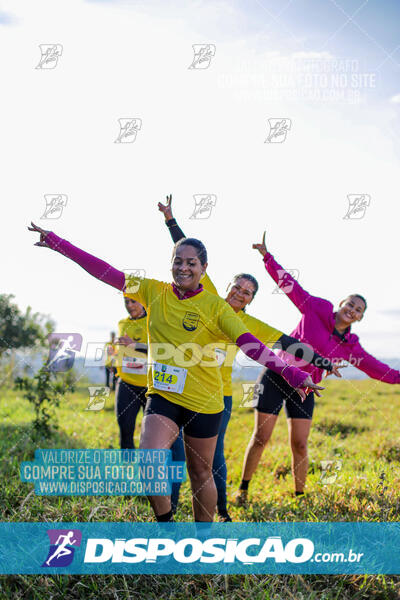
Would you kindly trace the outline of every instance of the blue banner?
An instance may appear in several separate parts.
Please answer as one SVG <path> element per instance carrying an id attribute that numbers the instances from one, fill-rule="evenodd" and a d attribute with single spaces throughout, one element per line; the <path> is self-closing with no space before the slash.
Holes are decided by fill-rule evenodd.
<path id="1" fill-rule="evenodd" d="M 171 450 L 145 449 L 119 450 L 109 449 L 37 449 L 35 453 L 35 460 L 20 463 L 20 473 L 21 481 L 34 483 L 36 495 L 58 496 L 101 495 L 171 495 L 171 482 L 184 481 L 186 477 L 185 463 L 172 460 Z"/>
<path id="2" fill-rule="evenodd" d="M 400 574 L 400 528 L 398 523 L 179 523 L 4 523 L 0 524 L 0 574 L 49 574 L 54 573 L 89 574 L 191 574 L 257 573 L 274 574 Z"/>

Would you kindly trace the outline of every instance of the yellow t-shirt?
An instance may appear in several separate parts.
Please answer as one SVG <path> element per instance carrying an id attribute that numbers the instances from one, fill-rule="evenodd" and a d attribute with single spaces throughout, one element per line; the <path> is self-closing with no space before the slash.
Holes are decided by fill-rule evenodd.
<path id="1" fill-rule="evenodd" d="M 118 376 L 124 381 L 135 386 L 147 387 L 147 355 L 143 352 L 132 350 L 129 346 L 116 345 L 117 353 L 115 359 L 115 365 L 117 369 Z M 147 344 L 147 318 L 145 316 L 137 319 L 133 319 L 129 317 L 120 320 L 118 324 L 118 337 L 126 335 L 133 339 L 135 342 Z"/>
<path id="2" fill-rule="evenodd" d="M 116 347 L 110 342 L 109 342 L 105 344 L 104 349 L 105 362 L 104 363 L 106 367 L 112 367 L 114 366 L 115 358 Z M 108 352 L 110 348 L 111 352 Z"/>
<path id="3" fill-rule="evenodd" d="M 242 320 L 238 318 L 231 307 L 217 295 L 204 290 L 192 297 L 181 300 L 175 294 L 171 284 L 151 279 L 143 279 L 126 275 L 126 296 L 140 302 L 146 309 L 148 317 L 149 360 L 152 364 L 148 374 L 148 394 L 157 393 L 174 403 L 199 413 L 214 414 L 223 410 L 223 395 L 222 380 L 215 352 L 218 341 L 235 342 L 238 337 L 248 331 Z"/>
<path id="4" fill-rule="evenodd" d="M 242 320 L 248 331 L 262 342 L 265 346 L 272 347 L 277 340 L 284 334 L 281 331 L 248 314 L 242 310 L 235 314 Z M 224 396 L 232 396 L 232 373 L 233 363 L 239 348 L 235 345 L 222 343 L 219 349 L 223 351 L 224 356 L 221 356 L 222 363 L 220 368 L 223 382 L 223 392 Z M 214 285 L 206 273 L 201 281 L 205 289 L 215 294 L 218 293 Z"/>

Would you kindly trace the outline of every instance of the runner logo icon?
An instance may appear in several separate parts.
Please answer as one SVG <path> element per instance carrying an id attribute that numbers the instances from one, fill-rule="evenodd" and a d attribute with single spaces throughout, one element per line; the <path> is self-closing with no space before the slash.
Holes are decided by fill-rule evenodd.
<path id="1" fill-rule="evenodd" d="M 80 546 L 82 538 L 82 534 L 80 530 L 74 529 L 55 529 L 47 531 L 50 543 L 49 551 L 47 557 L 41 567 L 65 567 L 71 565 L 74 555 L 75 549 Z"/>

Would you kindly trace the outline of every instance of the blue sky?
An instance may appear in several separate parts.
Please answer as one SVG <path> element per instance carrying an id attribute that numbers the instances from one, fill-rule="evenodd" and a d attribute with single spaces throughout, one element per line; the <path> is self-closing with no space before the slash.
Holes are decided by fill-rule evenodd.
<path id="1" fill-rule="evenodd" d="M 262 50 L 273 49 L 285 54 L 296 52 L 328 52 L 336 57 L 358 59 L 363 66 L 365 71 L 376 72 L 379 76 L 379 87 L 376 92 L 379 99 L 399 93 L 400 55 L 400 2 L 392 0 L 232 0 L 225 2 L 212 1 L 190 2 L 186 0 L 177 0 L 173 2 L 161 2 L 157 0 L 149 0 L 144 3 L 133 0 L 87 0 L 88 2 L 114 6 L 118 5 L 171 18 L 181 18 L 211 41 L 242 39 Z M 202 15 L 210 15 L 210 9 L 215 12 L 215 19 L 202 19 Z"/>
<path id="2" fill-rule="evenodd" d="M 216 41 L 235 39 L 241 39 L 253 44 L 260 49 L 271 48 L 285 54 L 296 52 L 328 52 L 336 57 L 358 59 L 364 66 L 364 70 L 379 73 L 379 84 L 378 95 L 384 97 L 400 93 L 399 75 L 400 71 L 400 3 L 396 0 L 231 0 L 226 1 L 202 0 L 198 2 L 149 0 L 142 2 L 135 0 L 85 0 L 89 3 L 106 5 L 111 9 L 120 6 L 129 9 L 174 19 L 181 19 L 192 28 L 197 28 L 200 34 Z M 0 10 L 0 25 L 14 25 L 24 18 L 23 11 L 19 11 L 19 1 L 13 5 L 14 13 Z M 210 9 L 215 15 L 215 19 L 202 19 L 202 15 L 210 15 Z"/>
<path id="3" fill-rule="evenodd" d="M 252 272 L 262 285 L 250 312 L 288 334 L 297 324 L 300 315 L 287 299 L 277 294 L 252 246 L 266 228 L 271 250 L 283 266 L 300 271 L 300 281 L 308 291 L 337 303 L 354 290 L 368 297 L 368 316 L 354 328 L 367 349 L 381 357 L 398 356 L 400 329 L 397 274 L 400 168 L 398 103 L 390 103 L 391 96 L 399 94 L 398 67 L 389 58 L 379 70 L 379 85 L 366 90 L 359 103 L 313 101 L 298 94 L 291 98 L 280 96 L 271 78 L 263 80 L 271 56 L 283 57 L 286 67 L 296 54 L 359 60 L 361 73 L 375 71 L 386 57 L 381 45 L 390 53 L 396 46 L 400 10 L 394 2 L 368 2 L 355 17 L 359 27 L 346 23 L 347 18 L 330 0 L 281 2 L 258 0 L 234 2 L 138 2 L 98 0 L 36 0 L 5 0 L 0 46 L 3 56 L 13 56 L 0 66 L 3 90 L 0 125 L 8 163 L 2 174 L 3 198 L 7 198 L 8 220 L 0 242 L 4 256 L 17 244 L 14 260 L 4 266 L 3 291 L 15 294 L 18 305 L 53 315 L 60 331 L 80 332 L 88 343 L 106 339 L 124 313 L 121 297 L 57 255 L 32 246 L 34 240 L 25 227 L 32 219 L 40 225 L 45 194 L 66 194 L 69 200 L 61 219 L 48 224 L 56 233 L 121 269 L 144 269 L 149 277 L 170 280 L 170 242 L 156 204 L 172 192 L 178 219 L 186 233 L 204 240 L 210 253 L 209 273 L 222 295 L 234 272 Z M 210 219 L 199 223 L 190 219 L 194 194 L 215 193 L 218 201 Z M 142 118 L 143 125 L 134 144 L 115 144 L 119 117 Z M 361 222 L 344 220 L 348 194 L 370 194 L 371 204 Z M 188 70 L 193 57 L 193 43 L 214 43 L 217 51 L 208 70 Z M 292 127 L 285 143 L 266 144 L 269 118 L 291 118 Z M 61 44 L 64 49 L 55 69 L 35 69 L 40 57 L 39 44 Z M 341 5 L 350 16 L 361 4 L 351 1 Z"/>

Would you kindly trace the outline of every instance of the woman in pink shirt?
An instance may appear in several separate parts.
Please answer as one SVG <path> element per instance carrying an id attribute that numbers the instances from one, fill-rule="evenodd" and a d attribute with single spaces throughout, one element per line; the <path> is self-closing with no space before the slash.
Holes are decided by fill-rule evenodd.
<path id="1" fill-rule="evenodd" d="M 264 232 L 263 243 L 253 245 L 263 256 L 266 269 L 273 279 L 300 311 L 302 315 L 300 322 L 290 335 L 309 345 L 318 353 L 336 362 L 345 359 L 372 378 L 391 384 L 400 384 L 400 372 L 379 361 L 364 350 L 355 334 L 351 333 L 351 325 L 361 320 L 367 307 L 366 301 L 360 294 L 352 294 L 340 302 L 338 312 L 334 311 L 333 304 L 327 300 L 310 294 L 286 271 L 280 266 L 266 248 Z M 295 485 L 295 495 L 303 495 L 308 466 L 307 443 L 310 431 L 314 404 L 313 395 L 308 395 L 304 403 L 300 403 L 282 378 L 268 369 L 260 375 L 259 382 L 263 386 L 259 395 L 255 412 L 255 426 L 253 434 L 245 453 L 241 484 L 236 497 L 237 504 L 242 505 L 246 503 L 249 482 L 257 467 L 265 446 L 270 438 L 283 403 L 285 404 L 292 454 L 292 469 Z M 294 364 L 310 374 L 314 383 L 319 383 L 323 376 L 323 370 L 311 364 L 298 363 L 292 354 L 281 351 L 277 354 L 289 364 Z"/>

